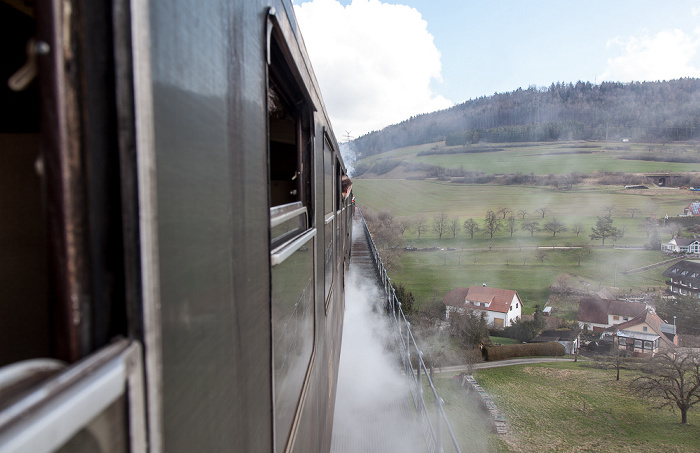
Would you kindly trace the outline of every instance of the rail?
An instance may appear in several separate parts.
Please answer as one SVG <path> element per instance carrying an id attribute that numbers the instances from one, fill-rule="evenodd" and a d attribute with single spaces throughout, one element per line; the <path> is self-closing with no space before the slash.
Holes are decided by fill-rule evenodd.
<path id="1" fill-rule="evenodd" d="M 397 331 L 397 342 L 401 351 L 402 365 L 407 376 L 411 376 L 412 384 L 412 394 L 415 408 L 418 413 L 428 448 L 431 453 L 443 453 L 442 443 L 443 423 L 456 452 L 461 453 L 460 449 L 444 409 L 444 401 L 439 396 L 431 379 L 427 367 L 422 358 L 422 353 L 418 346 L 410 328 L 410 324 L 402 310 L 401 303 L 396 296 L 395 291 L 375 245 L 368 227 L 358 207 L 357 211 L 361 219 L 373 259 L 377 268 L 379 278 L 383 284 L 386 301 L 385 307 Z M 425 379 L 434 396 L 435 424 L 431 420 L 430 415 L 423 396 L 423 379 Z M 416 359 L 417 366 L 415 370 L 412 364 L 412 358 Z"/>

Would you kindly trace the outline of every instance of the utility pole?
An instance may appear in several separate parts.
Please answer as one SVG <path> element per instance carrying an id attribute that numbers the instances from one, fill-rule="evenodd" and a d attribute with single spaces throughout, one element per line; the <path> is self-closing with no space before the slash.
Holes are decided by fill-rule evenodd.
<path id="1" fill-rule="evenodd" d="M 608 147 L 608 131 L 609 123 L 606 123 L 606 150 Z"/>

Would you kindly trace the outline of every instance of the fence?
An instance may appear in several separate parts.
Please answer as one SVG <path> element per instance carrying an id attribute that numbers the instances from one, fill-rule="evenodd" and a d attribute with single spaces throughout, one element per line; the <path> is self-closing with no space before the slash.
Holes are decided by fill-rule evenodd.
<path id="1" fill-rule="evenodd" d="M 438 395 L 427 368 L 422 358 L 422 354 L 410 329 L 410 324 L 406 318 L 401 307 L 401 303 L 396 296 L 393 286 L 374 243 L 368 227 L 360 210 L 358 209 L 373 259 L 377 268 L 379 278 L 383 284 L 386 301 L 385 306 L 391 320 L 397 331 L 397 343 L 401 352 L 401 359 L 405 374 L 411 377 L 412 383 L 412 394 L 415 408 L 418 414 L 428 448 L 431 453 L 443 452 L 442 437 L 443 430 L 447 431 L 456 452 L 461 453 L 460 449 L 443 407 L 444 402 Z M 423 396 L 424 379 L 427 383 L 434 396 L 434 424 L 431 418 Z M 415 370 L 412 364 L 412 358 L 416 359 L 417 366 Z"/>

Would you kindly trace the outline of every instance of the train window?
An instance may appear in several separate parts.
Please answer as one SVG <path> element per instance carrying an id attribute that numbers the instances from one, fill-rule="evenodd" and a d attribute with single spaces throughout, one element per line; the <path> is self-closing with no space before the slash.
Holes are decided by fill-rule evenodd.
<path id="1" fill-rule="evenodd" d="M 17 78 L 27 61 L 27 43 L 37 33 L 32 7 L 20 2 L 0 2 L 0 34 L 3 44 L 3 57 L 0 61 L 0 185 L 0 210 L 2 217 L 0 224 L 0 247 L 3 257 L 0 267 L 0 288 L 2 292 L 0 303 L 0 367 L 21 360 L 51 356 L 48 268 L 48 246 L 42 182 L 36 166 L 40 152 L 39 95 L 38 82 L 29 78 Z M 10 87 L 7 80 L 24 81 Z"/>
<path id="2" fill-rule="evenodd" d="M 293 437 L 295 421 L 301 404 L 306 374 L 313 358 L 314 344 L 314 256 L 316 231 L 313 227 L 313 205 L 311 181 L 312 169 L 311 151 L 312 105 L 305 91 L 301 88 L 300 79 L 287 62 L 294 61 L 285 47 L 282 35 L 272 32 L 268 70 L 269 191 L 271 256 L 272 332 L 273 346 L 275 442 L 277 451 L 283 451 Z"/>
<path id="3" fill-rule="evenodd" d="M 324 149 L 323 153 L 324 169 L 324 207 L 325 229 L 325 251 L 324 255 L 325 267 L 325 284 L 326 310 L 328 309 L 333 283 L 335 256 L 334 249 L 334 228 L 335 228 L 333 199 L 334 201 L 334 177 L 333 168 L 334 156 L 333 149 L 328 137 L 324 137 Z"/>

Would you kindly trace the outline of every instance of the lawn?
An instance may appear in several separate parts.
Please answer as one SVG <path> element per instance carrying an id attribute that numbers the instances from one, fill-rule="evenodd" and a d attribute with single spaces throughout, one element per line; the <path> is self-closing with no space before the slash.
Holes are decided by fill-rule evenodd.
<path id="1" fill-rule="evenodd" d="M 689 412 L 689 425 L 680 425 L 680 413 L 653 409 L 651 403 L 629 394 L 627 385 L 634 374 L 623 370 L 620 381 L 615 381 L 615 372 L 583 367 L 581 363 L 557 362 L 553 364 L 526 365 L 478 370 L 474 377 L 494 400 L 507 421 L 508 433 L 504 439 L 509 449 L 498 451 L 529 452 L 608 452 L 631 451 L 660 452 L 676 451 L 681 452 L 700 451 L 700 415 L 697 410 Z"/>

